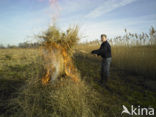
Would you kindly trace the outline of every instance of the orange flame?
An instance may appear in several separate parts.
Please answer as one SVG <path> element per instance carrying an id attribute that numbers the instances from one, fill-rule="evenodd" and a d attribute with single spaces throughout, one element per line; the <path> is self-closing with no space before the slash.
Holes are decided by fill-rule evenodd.
<path id="1" fill-rule="evenodd" d="M 42 79 L 42 84 L 47 84 L 50 80 L 50 69 L 49 71 L 48 69 L 46 74 Z"/>
<path id="2" fill-rule="evenodd" d="M 65 73 L 65 75 L 72 79 L 75 82 L 79 82 L 79 80 L 77 70 L 74 65 L 71 58 L 68 54 L 65 48 L 64 48 L 58 44 L 54 43 L 46 43 L 42 49 L 43 49 L 43 59 L 44 57 L 45 65 L 46 73 L 44 77 L 42 77 L 42 84 L 44 85 L 48 83 L 49 81 L 57 79 L 61 74 Z"/>
<path id="3" fill-rule="evenodd" d="M 44 77 L 42 77 L 42 84 L 47 84 L 49 81 L 54 80 L 60 76 L 62 74 L 64 74 L 72 79 L 73 79 L 73 81 L 77 82 L 79 81 L 78 74 L 76 68 L 75 68 L 71 58 L 67 52 L 67 50 L 65 48 L 58 44 L 54 42 L 52 44 L 52 42 L 50 43 L 46 42 L 43 47 L 42 50 L 43 50 L 42 53 L 45 63 L 44 68 L 45 66 L 46 72 L 46 73 Z M 49 0 L 49 2 L 54 14 L 52 16 L 54 24 L 56 20 L 59 16 L 61 8 L 60 7 L 58 3 L 58 0 Z M 43 1 L 45 0 L 40 0 Z"/>

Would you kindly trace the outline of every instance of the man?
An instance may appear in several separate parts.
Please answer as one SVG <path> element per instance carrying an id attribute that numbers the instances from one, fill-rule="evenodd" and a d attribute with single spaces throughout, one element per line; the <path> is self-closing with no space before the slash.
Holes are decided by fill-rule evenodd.
<path id="1" fill-rule="evenodd" d="M 102 84 L 106 84 L 107 80 L 108 80 L 109 74 L 110 65 L 112 57 L 111 52 L 111 47 L 107 40 L 107 36 L 104 34 L 102 34 L 101 37 L 101 42 L 102 42 L 101 46 L 98 50 L 94 50 L 90 53 L 95 54 L 99 56 L 99 54 L 102 58 L 101 71 L 101 78 L 100 83 Z"/>

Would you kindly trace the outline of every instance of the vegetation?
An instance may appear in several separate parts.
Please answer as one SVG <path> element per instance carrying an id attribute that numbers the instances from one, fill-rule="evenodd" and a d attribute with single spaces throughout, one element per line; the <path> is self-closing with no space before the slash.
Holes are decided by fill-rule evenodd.
<path id="1" fill-rule="evenodd" d="M 113 39 L 109 39 L 110 44 L 111 42 L 112 48 L 112 54 L 113 58 L 112 65 L 121 71 L 124 71 L 130 73 L 130 74 L 141 75 L 143 76 L 143 79 L 148 81 L 149 79 L 154 80 L 156 80 L 156 60 L 155 62 L 156 55 L 155 50 L 156 52 L 156 32 L 154 28 L 152 26 L 149 33 L 150 34 L 141 33 L 143 34 L 137 34 L 135 33 L 133 34 L 129 32 L 128 34 L 127 29 L 125 29 L 125 35 L 116 37 Z M 84 43 L 80 44 L 77 46 L 77 50 L 81 50 L 83 52 L 90 53 L 92 49 L 97 49 L 100 47 L 100 43 L 98 40 L 87 43 Z"/>
<path id="2" fill-rule="evenodd" d="M 90 51 L 96 48 L 99 48 L 99 44 L 95 43 L 90 44 L 80 44 L 73 48 L 75 52 L 72 58 L 81 75 L 81 80 L 78 84 L 69 79 L 65 75 L 64 79 L 56 81 L 55 83 L 50 83 L 44 87 L 41 83 L 41 78 L 44 74 L 42 57 L 40 55 L 40 50 L 37 48 L 24 48 L 4 49 L 0 49 L 0 116 L 4 117 L 8 116 L 15 117 L 79 117 L 112 117 L 121 116 L 122 109 L 122 105 L 126 105 L 126 107 L 130 107 L 131 105 L 145 107 L 151 107 L 156 108 L 156 88 L 155 90 L 156 76 L 155 72 L 156 70 L 156 65 L 155 61 L 156 53 L 155 54 L 156 49 L 155 45 L 143 45 L 127 46 L 127 44 L 118 46 L 113 44 L 112 49 L 112 54 L 113 58 L 110 77 L 108 83 L 106 87 L 99 85 L 100 75 L 100 65 L 101 61 L 100 57 L 97 57 L 90 54 Z M 61 39 L 64 33 L 57 32 L 60 37 L 57 39 Z M 50 29 L 52 34 L 54 29 Z"/>

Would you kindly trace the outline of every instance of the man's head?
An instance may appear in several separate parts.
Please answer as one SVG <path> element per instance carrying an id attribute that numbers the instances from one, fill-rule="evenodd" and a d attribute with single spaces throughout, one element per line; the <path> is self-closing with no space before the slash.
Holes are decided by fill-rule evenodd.
<path id="1" fill-rule="evenodd" d="M 105 34 L 101 34 L 101 42 L 105 42 L 107 39 L 107 35 Z"/>

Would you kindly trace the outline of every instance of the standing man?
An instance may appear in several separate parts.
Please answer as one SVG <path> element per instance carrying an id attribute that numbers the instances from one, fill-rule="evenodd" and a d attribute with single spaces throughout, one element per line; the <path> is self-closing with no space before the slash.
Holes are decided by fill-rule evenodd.
<path id="1" fill-rule="evenodd" d="M 102 43 L 99 49 L 98 50 L 94 50 L 90 53 L 95 54 L 99 56 L 99 54 L 102 58 L 101 69 L 101 78 L 100 83 L 102 84 L 106 84 L 107 80 L 108 80 L 109 74 L 110 65 L 112 57 L 111 52 L 111 47 L 107 40 L 107 35 L 103 34 L 101 36 L 101 41 Z"/>

